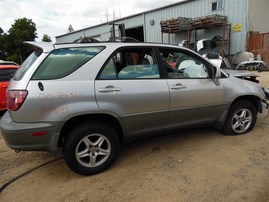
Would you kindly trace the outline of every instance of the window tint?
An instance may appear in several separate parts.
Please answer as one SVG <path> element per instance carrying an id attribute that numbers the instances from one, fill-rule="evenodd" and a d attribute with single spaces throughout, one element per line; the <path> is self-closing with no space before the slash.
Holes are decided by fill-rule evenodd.
<path id="1" fill-rule="evenodd" d="M 18 69 L 0 69 L 0 82 L 2 82 L 9 81 L 11 77 L 16 71 Z"/>
<path id="2" fill-rule="evenodd" d="M 203 61 L 199 59 L 188 53 L 182 52 L 178 51 L 180 50 L 161 49 L 160 51 L 164 66 L 165 66 L 168 73 L 168 78 L 181 78 L 185 79 L 198 78 L 207 78 L 209 77 L 206 66 Z"/>
<path id="3" fill-rule="evenodd" d="M 43 61 L 34 74 L 32 78 L 34 80 L 51 79 L 55 79 L 64 77 L 68 75 L 76 70 L 96 55 L 104 49 L 104 47 L 80 47 L 78 48 L 68 48 L 58 49 L 51 52 L 49 56 Z"/>
<path id="4" fill-rule="evenodd" d="M 113 55 L 105 66 L 98 79 L 149 79 L 160 78 L 158 67 L 154 59 L 152 51 L 150 48 L 126 48 L 121 50 Z"/>
<path id="5" fill-rule="evenodd" d="M 113 60 L 114 59 L 110 59 L 108 63 L 106 65 L 102 72 L 102 73 L 99 78 L 102 79 L 116 79 L 117 77 L 117 75 L 115 69 L 115 64 Z"/>

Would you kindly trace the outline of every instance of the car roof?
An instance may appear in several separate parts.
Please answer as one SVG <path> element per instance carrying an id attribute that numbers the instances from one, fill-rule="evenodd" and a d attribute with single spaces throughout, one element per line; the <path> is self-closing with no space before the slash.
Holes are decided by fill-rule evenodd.
<path id="1" fill-rule="evenodd" d="M 32 42 L 26 41 L 28 42 L 23 42 L 25 43 L 32 46 L 42 49 L 43 49 L 44 52 L 49 52 L 55 49 L 61 48 L 76 47 L 84 47 L 97 46 L 116 47 L 122 47 L 131 46 L 135 47 L 139 46 L 150 47 L 171 47 L 183 49 L 187 49 L 186 48 L 175 45 L 159 43 L 141 42 L 113 42 L 107 41 L 109 42 L 88 43 L 65 43 L 53 44 L 49 42 Z"/>
<path id="2" fill-rule="evenodd" d="M 100 42 L 96 43 L 69 43 L 55 44 L 55 46 L 56 48 L 61 47 L 68 47 L 72 46 L 76 47 L 91 46 L 116 46 L 120 47 L 131 46 L 151 46 L 168 47 L 177 47 L 179 46 L 168 44 L 159 43 L 141 42 Z"/>
<path id="3" fill-rule="evenodd" d="M 49 42 L 44 42 L 27 41 L 23 42 L 25 43 L 39 49 L 43 49 L 43 52 L 48 53 L 56 49 L 67 48 L 89 47 L 98 47 L 102 46 L 110 49 L 113 50 L 120 48 L 129 47 L 135 47 L 133 48 L 142 47 L 154 47 L 169 48 L 173 48 L 182 49 L 180 50 L 191 52 L 202 57 L 202 56 L 192 50 L 185 47 L 181 47 L 177 45 L 172 44 L 168 44 L 151 42 L 120 42 L 108 41 L 102 42 L 104 41 L 99 42 L 83 43 L 71 43 L 73 42 L 67 43 L 59 43 L 53 44 Z"/>
<path id="4" fill-rule="evenodd" d="M 0 60 L 0 65 L 15 65 L 19 66 L 16 62 L 10 61 L 8 61 Z"/>
<path id="5" fill-rule="evenodd" d="M 16 69 L 20 67 L 17 65 L 1 65 L 0 63 L 0 69 Z"/>

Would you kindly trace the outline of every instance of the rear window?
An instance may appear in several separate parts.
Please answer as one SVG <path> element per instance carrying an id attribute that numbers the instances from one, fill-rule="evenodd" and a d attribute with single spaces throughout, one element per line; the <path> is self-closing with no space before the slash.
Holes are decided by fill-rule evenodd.
<path id="1" fill-rule="evenodd" d="M 0 69 L 0 82 L 5 82 L 10 80 L 11 76 L 15 73 L 17 69 Z"/>
<path id="2" fill-rule="evenodd" d="M 56 79 L 64 77 L 70 74 L 76 70 L 95 56 L 102 51 L 105 47 L 78 47 L 76 48 L 67 48 L 59 49 L 52 51 L 49 55 L 40 65 L 34 74 L 32 78 L 32 80 L 39 80 Z"/>

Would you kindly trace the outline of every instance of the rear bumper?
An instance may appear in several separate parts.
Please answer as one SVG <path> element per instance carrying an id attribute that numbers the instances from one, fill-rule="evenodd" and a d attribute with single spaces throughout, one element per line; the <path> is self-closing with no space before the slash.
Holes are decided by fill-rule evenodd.
<path id="1" fill-rule="evenodd" d="M 60 131 L 57 129 L 60 124 L 54 122 L 50 123 L 21 123 L 13 122 L 10 116 L 9 112 L 6 112 L 0 121 L 0 127 L 1 133 L 8 147 L 9 147 L 15 150 L 22 151 L 37 151 L 41 150 L 54 152 L 57 151 L 57 147 Z"/>

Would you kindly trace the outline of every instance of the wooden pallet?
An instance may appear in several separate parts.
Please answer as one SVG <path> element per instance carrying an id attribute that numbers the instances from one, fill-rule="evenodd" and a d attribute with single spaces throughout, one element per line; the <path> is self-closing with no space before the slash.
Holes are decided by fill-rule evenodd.
<path id="1" fill-rule="evenodd" d="M 181 31 L 185 31 L 191 29 L 201 29 L 218 27 L 223 25 L 223 22 L 226 22 L 227 17 L 226 16 L 216 15 L 212 15 L 208 16 L 204 16 L 202 17 L 192 18 L 181 17 L 174 19 L 174 18 L 163 21 L 160 22 L 161 27 L 161 31 L 165 33 L 176 33 Z"/>

